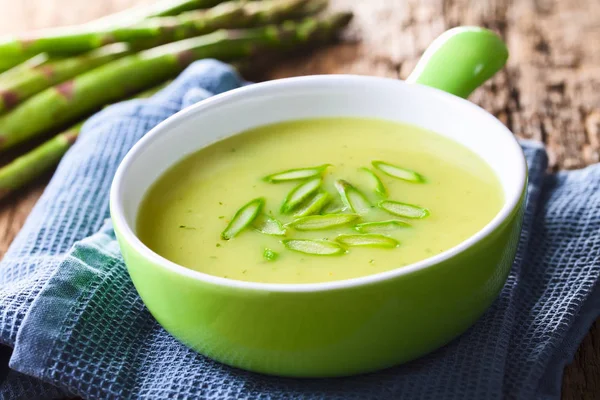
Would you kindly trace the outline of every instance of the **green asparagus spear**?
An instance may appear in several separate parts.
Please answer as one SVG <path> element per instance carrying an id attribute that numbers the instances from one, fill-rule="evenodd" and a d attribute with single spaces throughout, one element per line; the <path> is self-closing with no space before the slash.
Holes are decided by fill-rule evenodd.
<path id="1" fill-rule="evenodd" d="M 12 108 L 33 95 L 47 88 L 114 60 L 133 53 L 125 44 L 116 43 L 111 45 L 105 46 L 82 55 L 41 62 L 28 62 L 7 72 L 7 79 L 0 79 L 0 113 Z M 201 17 L 189 20 L 192 25 L 181 24 L 170 29 L 152 31 L 148 30 L 142 31 L 148 33 L 155 33 L 160 36 L 150 41 L 138 42 L 135 49 L 152 47 L 160 42 L 168 42 L 177 37 L 212 31 L 219 27 L 234 28 L 248 26 L 259 26 L 270 22 L 275 23 L 286 18 L 315 11 L 314 4 L 322 4 L 322 0 L 286 0 L 277 1 L 249 3 L 231 2 L 222 4 L 206 12 L 199 11 L 186 14 L 193 14 L 200 13 Z M 65 35 L 61 40 L 69 38 Z M 313 8 L 308 8 L 309 3 Z"/>
<path id="2" fill-rule="evenodd" d="M 219 29 L 241 28 L 278 22 L 291 17 L 314 0 L 272 0 L 247 3 L 236 1 L 225 3 L 208 10 L 188 12 L 177 16 L 147 19 L 128 26 L 100 29 L 85 26 L 34 32 L 23 37 L 9 38 L 0 43 L 0 58 L 17 59 L 21 57 L 29 57 L 42 52 L 50 52 L 54 54 L 76 54 L 98 48 L 107 44 L 119 42 L 132 42 L 147 39 L 140 44 L 140 48 L 147 48 L 173 41 L 209 33 Z"/>
<path id="3" fill-rule="evenodd" d="M 144 19 L 156 17 L 169 16 L 174 16 L 184 12 L 199 9 L 203 9 L 212 7 L 226 0 L 164 0 L 155 3 L 150 6 L 141 6 L 136 8 L 128 9 L 124 11 L 97 19 L 87 24 L 94 27 L 115 26 L 122 26 L 132 24 Z"/>
<path id="4" fill-rule="evenodd" d="M 48 63 L 50 59 L 49 55 L 43 53 L 35 56 L 10 69 L 0 73 L 0 85 L 11 82 L 12 79 L 18 79 L 18 76 L 28 69 L 38 68 L 42 65 Z"/>
<path id="5" fill-rule="evenodd" d="M 82 123 L 81 123 L 68 130 L 56 136 L 22 156 L 18 157 L 10 163 L 0 169 L 0 198 L 4 198 L 14 191 L 26 185 L 36 178 L 43 174 L 56 165 L 65 153 L 71 147 L 79 133 Z"/>
<path id="6" fill-rule="evenodd" d="M 0 80 L 0 113 L 10 109 L 35 94 L 47 88 L 124 56 L 130 53 L 129 47 L 121 43 L 106 46 L 83 55 L 39 63 L 30 66 L 26 64 L 19 70 L 12 71 L 6 79 Z"/>
<path id="7" fill-rule="evenodd" d="M 20 157 L 17 158 L 10 163 L 0 168 L 0 198 L 3 198 L 16 190 L 28 184 L 35 179 L 47 172 L 57 164 L 62 157 L 75 141 L 79 134 L 84 122 L 80 122 L 64 132 L 57 135 L 51 139 Z M 164 84 L 139 94 L 134 98 L 143 98 L 150 97 L 165 86 Z"/>
<path id="8" fill-rule="evenodd" d="M 299 22 L 287 21 L 280 25 L 274 25 L 258 28 L 232 31 L 222 30 L 203 36 L 172 43 L 119 59 L 37 94 L 0 118 L 0 149 L 5 149 L 27 140 L 40 133 L 75 120 L 104 105 L 118 100 L 133 92 L 139 91 L 157 84 L 176 75 L 193 61 L 204 58 L 215 58 L 226 61 L 270 50 L 288 51 L 306 45 L 330 41 L 351 19 L 352 13 L 339 13 L 326 17 L 317 18 L 311 17 Z"/>
<path id="9" fill-rule="evenodd" d="M 124 27 L 141 21 L 148 18 L 168 16 L 174 16 L 187 11 L 212 7 L 226 0 L 164 0 L 150 6 L 143 6 L 107 16 L 85 24 L 88 29 L 109 29 L 112 27 Z M 10 55 L 0 53 L 0 73 L 14 67 L 24 62 L 30 57 L 25 54 L 8 56 Z M 67 32 L 74 27 L 57 28 L 44 30 L 45 33 L 39 32 L 33 35 L 48 35 L 57 34 L 60 32 Z M 25 45 L 28 40 L 25 36 L 24 41 Z M 5 43 L 11 39 L 5 39 Z M 31 54 L 31 52 L 26 53 Z"/>
<path id="10" fill-rule="evenodd" d="M 19 56 L 12 56 L 0 57 L 0 72 L 4 72 L 9 70 L 28 60 L 30 56 L 25 55 L 21 55 Z"/>
<path id="11" fill-rule="evenodd" d="M 134 26 L 128 33 L 126 29 L 122 30 L 123 41 L 131 43 L 134 49 L 145 49 L 158 46 L 172 41 L 184 39 L 209 33 L 219 29 L 235 29 L 256 27 L 281 22 L 285 20 L 304 18 L 319 12 L 327 5 L 328 0 L 269 0 L 246 2 L 234 0 L 219 5 L 209 10 L 188 12 L 172 18 L 151 19 L 145 23 L 151 26 L 154 22 L 159 31 L 150 32 L 140 23 L 141 30 L 137 33 Z"/>
<path id="12" fill-rule="evenodd" d="M 221 234 L 221 238 L 224 240 L 230 240 L 236 236 L 249 226 L 250 226 L 264 207 L 265 202 L 265 198 L 256 198 L 242 206 L 235 214 L 225 229 Z"/>

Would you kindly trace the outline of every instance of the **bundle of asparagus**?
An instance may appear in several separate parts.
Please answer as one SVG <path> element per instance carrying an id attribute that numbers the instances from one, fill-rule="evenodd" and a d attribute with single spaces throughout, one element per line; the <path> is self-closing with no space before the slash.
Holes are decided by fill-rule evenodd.
<path id="1" fill-rule="evenodd" d="M 270 1 L 250 3 L 234 2 L 224 3 L 210 10 L 190 12 L 179 16 L 177 22 L 170 25 L 168 29 L 166 23 L 155 29 L 143 29 L 135 26 L 122 28 L 122 32 L 137 32 L 141 35 L 122 35 L 123 42 L 129 39 L 134 43 L 117 43 L 105 46 L 79 56 L 54 60 L 34 58 L 7 72 L 5 80 L 0 74 L 0 114 L 44 89 L 114 60 L 136 52 L 134 50 L 143 50 L 176 40 L 213 32 L 218 29 L 229 29 L 263 25 L 279 22 L 297 15 L 308 16 L 320 11 L 325 3 L 321 0 Z M 26 49 L 35 48 L 48 50 L 70 46 L 75 47 L 87 44 L 90 48 L 100 43 L 113 41 L 119 35 L 111 36 L 101 32 L 89 33 L 84 37 L 78 33 L 64 33 L 60 36 L 40 38 Z M 149 39 L 144 41 L 133 40 L 142 37 Z M 4 52 L 0 43 L 0 55 Z M 194 14 L 192 18 L 182 16 Z"/>
<path id="2" fill-rule="evenodd" d="M 204 58 L 215 58 L 247 65 L 262 55 L 287 54 L 297 49 L 332 42 L 351 19 L 351 13 L 340 13 L 321 16 L 317 14 L 326 7 L 327 0 L 256 0 L 251 2 L 214 0 L 166 0 L 146 9 L 139 9 L 104 18 L 82 26 L 49 31 L 26 38 L 9 38 L 0 43 L 0 67 L 13 67 L 0 74 L 0 115 L 0 150 L 7 149 L 85 118 L 102 107 L 153 87 L 173 78 L 193 61 Z M 81 127 L 81 122 L 0 169 L 0 198 L 54 167 L 76 138 Z"/>
<path id="3" fill-rule="evenodd" d="M 55 166 L 66 152 L 76 140 L 85 121 L 81 121 L 65 131 L 57 135 L 23 155 L 17 158 L 10 163 L 0 169 L 0 198 L 7 196 L 15 190 L 30 182 L 48 170 Z M 167 82 L 132 97 L 132 99 L 140 99 L 150 97 L 164 87 Z"/>
<path id="4" fill-rule="evenodd" d="M 271 1 L 245 3 L 241 2 L 229 2 L 221 4 L 211 9 L 191 11 L 176 16 L 151 18 L 121 27 L 115 26 L 103 28 L 87 27 L 57 30 L 28 35 L 24 37 L 9 38 L 0 43 L 0 58 L 9 63 L 13 60 L 24 60 L 45 51 L 60 55 L 70 55 L 99 48 L 104 45 L 119 42 L 131 43 L 135 49 L 152 47 L 173 41 L 209 33 L 218 29 L 244 28 L 278 22 L 295 16 L 304 16 L 318 11 L 324 5 L 323 1 Z"/>
<path id="5" fill-rule="evenodd" d="M 149 7 L 142 7 L 105 17 L 87 24 L 88 29 L 100 29 L 113 27 L 126 26 L 148 18 L 176 15 L 183 12 L 191 10 L 208 8 L 226 0 L 164 0 Z M 50 29 L 33 33 L 28 36 L 24 36 L 19 39 L 8 37 L 1 41 L 5 47 L 27 47 L 30 39 L 38 38 L 47 36 L 51 37 L 55 35 L 59 35 L 63 32 L 68 33 L 78 28 L 67 27 L 67 28 Z M 0 51 L 0 72 L 8 69 L 26 60 L 26 55 L 17 52 L 10 57 L 10 49 L 8 54 L 4 54 Z"/>

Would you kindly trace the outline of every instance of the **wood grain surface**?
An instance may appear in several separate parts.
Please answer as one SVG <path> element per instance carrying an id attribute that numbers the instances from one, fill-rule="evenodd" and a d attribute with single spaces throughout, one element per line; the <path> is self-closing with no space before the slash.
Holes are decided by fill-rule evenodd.
<path id="1" fill-rule="evenodd" d="M 508 43 L 511 55 L 507 67 L 470 98 L 497 116 L 519 137 L 541 140 L 547 144 L 552 170 L 578 168 L 600 161 L 600 8 L 597 0 L 332 0 L 333 8 L 353 9 L 356 15 L 348 39 L 359 38 L 361 42 L 342 44 L 278 66 L 265 76 L 271 78 L 320 73 L 353 73 L 402 78 L 406 77 L 427 45 L 445 29 L 458 25 L 479 25 L 491 28 L 500 33 Z M 47 27 L 80 23 L 133 6 L 148 4 L 152 0 L 113 0 L 91 1 L 67 0 L 0 0 L 0 35 Z M 580 347 L 575 359 L 565 370 L 563 385 L 563 399 L 587 399 L 600 398 L 600 327 L 597 321 Z M 47 178 L 0 204 L 0 254 L 4 253 L 47 183 Z"/>

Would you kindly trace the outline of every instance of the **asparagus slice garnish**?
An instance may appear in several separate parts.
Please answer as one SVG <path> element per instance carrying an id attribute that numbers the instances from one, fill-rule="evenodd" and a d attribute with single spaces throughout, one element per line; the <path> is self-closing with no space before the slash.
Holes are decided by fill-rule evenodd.
<path id="1" fill-rule="evenodd" d="M 330 164 L 325 164 L 320 166 L 314 167 L 291 169 L 269 175 L 263 178 L 264 181 L 272 183 L 286 182 L 289 181 L 302 180 L 314 177 L 321 176 Z"/>
<path id="2" fill-rule="evenodd" d="M 247 203 L 238 210 L 224 231 L 222 232 L 221 237 L 224 240 L 230 240 L 251 224 L 261 211 L 264 206 L 265 201 L 264 198 L 256 198 Z"/>
<path id="3" fill-rule="evenodd" d="M 340 13 L 321 18 L 308 18 L 298 23 L 287 21 L 280 25 L 236 31 L 218 31 L 212 34 L 176 42 L 155 48 L 117 60 L 76 77 L 57 86 L 45 90 L 21 104 L 9 113 L 0 118 L 0 148 L 4 149 L 13 146 L 49 129 L 68 123 L 89 114 L 100 107 L 125 97 L 131 92 L 139 91 L 157 84 L 174 76 L 196 59 L 215 58 L 223 60 L 230 60 L 269 50 L 281 50 L 288 51 L 303 45 L 326 42 L 334 38 L 341 28 L 348 25 L 352 14 Z"/>
<path id="4" fill-rule="evenodd" d="M 281 241 L 287 249 L 305 254 L 326 256 L 341 255 L 345 253 L 345 249 L 340 245 L 334 242 L 323 240 L 295 239 L 289 239 Z"/>
<path id="5" fill-rule="evenodd" d="M 328 192 L 323 191 L 319 191 L 310 198 L 300 205 L 300 208 L 295 212 L 295 216 L 297 217 L 310 216 L 308 215 L 318 214 L 321 210 L 325 206 L 331 201 L 331 197 Z"/>
<path id="6" fill-rule="evenodd" d="M 318 178 L 314 178 L 300 184 L 291 190 L 286 197 L 281 207 L 280 211 L 285 214 L 291 212 L 314 193 L 318 190 L 323 180 L 319 177 Z"/>
<path id="7" fill-rule="evenodd" d="M 283 236 L 286 234 L 286 230 L 280 221 L 273 217 L 263 213 L 259 214 L 253 222 L 253 227 L 258 231 L 264 234 L 278 236 Z"/>
<path id="8" fill-rule="evenodd" d="M 279 253 L 276 252 L 271 249 L 267 248 L 265 248 L 263 252 L 263 258 L 268 261 L 274 261 L 279 257 Z"/>
<path id="9" fill-rule="evenodd" d="M 56 166 L 62 157 L 76 140 L 84 123 L 80 122 L 67 130 L 61 133 L 6 165 L 0 168 L 0 198 L 4 197 L 34 180 Z M 135 98 L 143 98 L 150 97 L 164 87 L 164 84 L 143 92 L 135 96 Z"/>
<path id="10" fill-rule="evenodd" d="M 83 122 L 74 126 L 70 129 L 56 136 L 39 146 L 14 160 L 0 169 L 0 198 L 5 197 L 16 190 L 26 185 L 38 177 L 47 172 L 56 165 L 62 157 L 75 141 L 79 133 Z"/>
<path id="11" fill-rule="evenodd" d="M 378 203 L 378 207 L 394 215 L 414 219 L 421 219 L 426 217 L 430 215 L 430 211 L 428 209 L 418 206 L 410 204 L 394 201 L 389 200 L 385 200 Z"/>
<path id="12" fill-rule="evenodd" d="M 424 177 L 416 172 L 411 170 L 407 169 L 391 164 L 381 161 L 373 161 L 372 164 L 375 168 L 379 170 L 385 174 L 391 177 L 415 183 L 423 183 L 426 181 Z"/>
<path id="13" fill-rule="evenodd" d="M 358 224 L 354 225 L 354 229 L 361 233 L 374 233 L 393 232 L 398 230 L 398 229 L 411 227 L 409 226 L 411 225 L 403 221 L 397 220 L 390 220 L 386 221 L 370 222 Z"/>
<path id="14" fill-rule="evenodd" d="M 333 199 L 321 210 L 320 214 L 324 215 L 341 213 L 347 210 L 347 208 L 337 197 Z"/>
<path id="15" fill-rule="evenodd" d="M 364 167 L 359 169 L 369 175 L 373 189 L 373 190 L 378 196 L 383 197 L 387 197 L 387 191 L 383 183 L 379 177 L 375 174 L 375 172 L 368 168 Z"/>
<path id="16" fill-rule="evenodd" d="M 335 240 L 345 246 L 352 247 L 367 247 L 390 248 L 394 248 L 400 245 L 398 241 L 390 237 L 384 235 L 374 234 L 359 234 L 355 235 L 339 235 Z"/>
<path id="17" fill-rule="evenodd" d="M 364 194 L 363 194 L 356 188 L 352 185 L 346 181 L 340 179 L 335 182 L 335 187 L 339 194 L 342 200 L 347 207 L 355 213 L 361 214 L 365 214 L 371 210 L 372 206 Z"/>
<path id="18" fill-rule="evenodd" d="M 322 230 L 329 229 L 349 224 L 359 218 L 361 216 L 354 214 L 331 214 L 327 215 L 313 215 L 299 218 L 288 224 L 290 226 L 297 230 L 303 231 L 316 230 Z"/>

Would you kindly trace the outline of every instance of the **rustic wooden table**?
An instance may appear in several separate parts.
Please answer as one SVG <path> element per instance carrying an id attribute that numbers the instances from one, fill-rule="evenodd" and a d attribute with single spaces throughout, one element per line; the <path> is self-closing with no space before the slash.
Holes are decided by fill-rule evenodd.
<path id="1" fill-rule="evenodd" d="M 511 55 L 507 68 L 472 96 L 472 100 L 496 115 L 519 137 L 536 139 L 547 143 L 552 169 L 573 169 L 600 161 L 600 8 L 597 0 L 332 0 L 333 8 L 350 8 L 356 13 L 351 35 L 360 38 L 360 44 L 344 44 L 318 52 L 303 60 L 279 66 L 268 74 L 269 78 L 320 73 L 353 73 L 402 78 L 406 77 L 427 45 L 440 33 L 449 27 L 468 24 L 489 27 L 499 32 L 508 43 Z M 64 0 L 0 0 L 0 35 L 47 27 L 80 23 L 129 7 L 149 3 L 153 0 L 114 0 L 92 1 Z M 599 398 L 600 394 L 600 327 L 597 321 L 581 346 L 573 362 L 565 370 L 563 385 L 563 399 Z M 47 178 L 0 204 L 0 253 L 4 253 L 46 185 Z"/>

